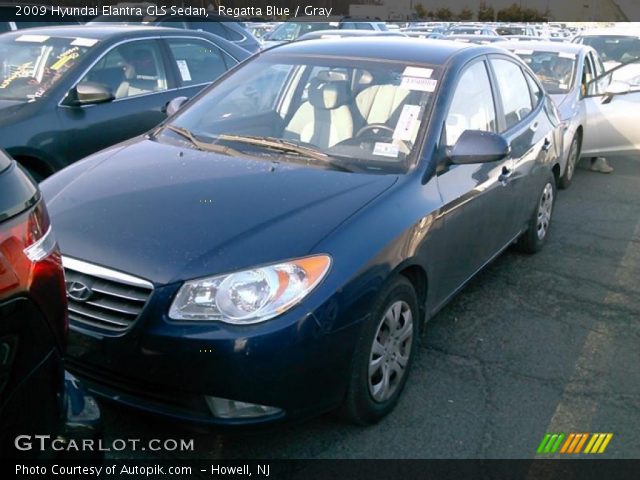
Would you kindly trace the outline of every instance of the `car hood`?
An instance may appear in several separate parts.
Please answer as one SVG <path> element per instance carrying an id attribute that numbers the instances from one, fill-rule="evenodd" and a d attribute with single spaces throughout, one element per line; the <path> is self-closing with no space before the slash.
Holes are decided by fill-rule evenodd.
<path id="1" fill-rule="evenodd" d="M 342 222 L 396 182 L 397 176 L 359 174 L 260 160 L 224 156 L 161 143 L 145 139 L 137 139 L 122 147 L 110 149 L 58 173 L 41 185 L 63 254 L 142 277 L 158 285 L 215 274 L 306 255 L 320 241 Z"/>
<path id="2" fill-rule="evenodd" d="M 22 111 L 28 108 L 30 104 L 25 101 L 0 99 L 0 125 L 8 124 L 12 123 L 16 120 L 16 116 Z"/>

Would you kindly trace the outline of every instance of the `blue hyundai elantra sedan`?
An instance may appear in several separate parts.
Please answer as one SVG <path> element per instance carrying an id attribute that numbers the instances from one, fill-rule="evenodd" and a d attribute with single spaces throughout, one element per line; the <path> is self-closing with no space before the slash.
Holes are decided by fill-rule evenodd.
<path id="1" fill-rule="evenodd" d="M 448 42 L 387 37 L 307 41 L 266 50 L 230 71 L 151 132 L 103 151 L 60 171 L 42 184 L 64 257 L 71 329 L 68 368 L 88 383 L 91 392 L 136 408 L 199 424 L 226 425 L 261 424 L 302 417 L 338 408 L 351 420 L 361 424 L 375 423 L 394 408 L 408 377 L 421 329 L 478 271 L 512 244 L 530 253 L 540 250 L 548 238 L 556 191 L 561 134 L 555 108 L 533 74 L 521 60 L 502 49 Z"/>

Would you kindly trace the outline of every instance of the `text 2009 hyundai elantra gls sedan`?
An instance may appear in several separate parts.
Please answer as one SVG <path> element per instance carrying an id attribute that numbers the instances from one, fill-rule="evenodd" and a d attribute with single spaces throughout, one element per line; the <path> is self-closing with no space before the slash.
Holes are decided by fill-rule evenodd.
<path id="1" fill-rule="evenodd" d="M 213 424 L 255 424 L 309 415 L 341 406 L 347 416 L 358 423 L 373 423 L 392 410 L 405 384 L 423 322 L 434 315 L 473 275 L 513 242 L 529 253 L 539 250 L 547 240 L 554 201 L 558 154 L 562 147 L 556 112 L 531 71 L 517 57 L 496 48 L 398 38 L 304 41 L 266 51 L 231 71 L 151 133 L 105 150 L 56 174 L 42 184 L 64 256 L 72 332 L 68 369 L 87 381 L 93 392 L 138 408 L 191 421 Z"/>

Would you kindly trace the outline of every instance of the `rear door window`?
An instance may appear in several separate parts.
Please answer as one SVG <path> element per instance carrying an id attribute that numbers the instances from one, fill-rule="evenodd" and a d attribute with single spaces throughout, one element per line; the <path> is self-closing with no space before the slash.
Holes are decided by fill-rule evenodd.
<path id="1" fill-rule="evenodd" d="M 182 86 L 189 86 L 212 82 L 226 71 L 228 68 L 222 53 L 217 47 L 210 43 L 199 39 L 168 39 L 167 42 L 171 51 Z"/>

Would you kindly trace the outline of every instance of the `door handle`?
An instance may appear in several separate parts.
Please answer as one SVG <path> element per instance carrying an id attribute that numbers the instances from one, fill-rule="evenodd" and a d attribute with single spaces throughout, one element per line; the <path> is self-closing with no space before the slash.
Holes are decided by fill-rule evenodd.
<path id="1" fill-rule="evenodd" d="M 506 186 L 509 182 L 513 174 L 513 171 L 509 168 L 506 166 L 502 166 L 502 171 L 498 178 L 499 182 L 504 186 Z"/>
<path id="2" fill-rule="evenodd" d="M 551 141 L 547 138 L 546 137 L 544 143 L 542 147 L 542 151 L 547 152 L 549 151 L 552 145 Z"/>

